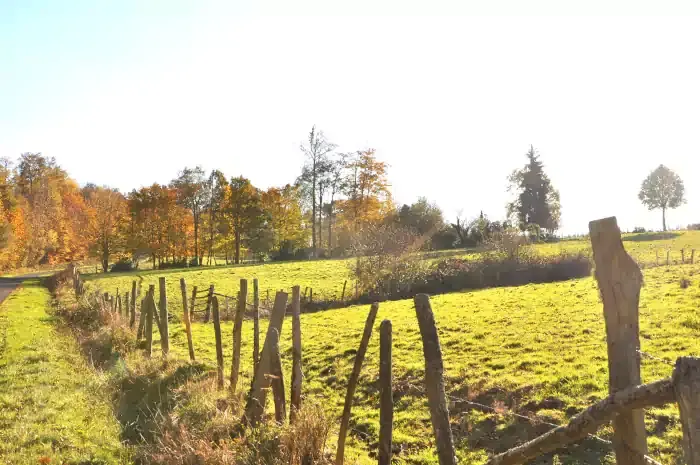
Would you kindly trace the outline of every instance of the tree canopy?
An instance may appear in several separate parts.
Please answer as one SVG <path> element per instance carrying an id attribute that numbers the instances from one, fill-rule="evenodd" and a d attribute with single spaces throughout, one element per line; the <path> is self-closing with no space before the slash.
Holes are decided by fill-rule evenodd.
<path id="1" fill-rule="evenodd" d="M 666 220 L 666 210 L 676 208 L 685 202 L 684 193 L 684 185 L 682 179 L 673 171 L 661 164 L 644 179 L 638 197 L 643 204 L 650 210 L 658 209 L 662 209 L 662 221 L 663 231 L 667 231 Z"/>

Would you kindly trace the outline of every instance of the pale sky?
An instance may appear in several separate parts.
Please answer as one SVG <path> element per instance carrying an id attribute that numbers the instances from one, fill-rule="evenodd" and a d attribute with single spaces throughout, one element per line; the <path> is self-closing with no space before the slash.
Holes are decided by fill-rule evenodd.
<path id="1" fill-rule="evenodd" d="M 551 2 L 497 1 L 481 2 L 329 1 L 221 2 L 193 1 L 43 2 L 0 0 L 0 155 L 14 158 L 27 150 L 53 156 L 80 183 L 93 182 L 128 190 L 154 182 L 167 183 L 186 165 L 220 169 L 230 176 L 243 174 L 261 189 L 294 181 L 304 159 L 298 147 L 314 123 L 343 151 L 375 147 L 379 158 L 389 163 L 392 192 L 398 203 L 411 203 L 421 195 L 437 203 L 451 220 L 458 211 L 473 217 L 482 210 L 493 220 L 505 217 L 507 174 L 524 163 L 530 143 L 538 149 L 551 180 L 561 193 L 563 233 L 587 232 L 587 221 L 615 214 L 622 228 L 661 228 L 661 212 L 648 212 L 636 198 L 643 178 L 662 162 L 685 180 L 687 204 L 668 214 L 669 227 L 700 221 L 700 188 L 696 182 L 700 173 L 700 22 L 697 17 L 652 16 L 700 14 L 698 2 Z"/>

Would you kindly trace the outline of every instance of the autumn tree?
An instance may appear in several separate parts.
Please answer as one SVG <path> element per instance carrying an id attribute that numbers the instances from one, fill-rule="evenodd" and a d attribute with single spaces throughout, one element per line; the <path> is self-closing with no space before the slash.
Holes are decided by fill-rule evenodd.
<path id="1" fill-rule="evenodd" d="M 638 197 L 643 204 L 650 210 L 657 209 L 662 209 L 662 219 L 663 231 L 667 231 L 666 220 L 666 210 L 676 208 L 685 202 L 684 193 L 684 185 L 682 179 L 673 171 L 661 164 L 649 174 L 647 178 L 643 181 Z"/>
<path id="2" fill-rule="evenodd" d="M 230 218 L 235 242 L 234 259 L 236 264 L 240 264 L 240 251 L 243 239 L 255 237 L 264 222 L 264 211 L 262 207 L 260 192 L 251 183 L 247 178 L 240 176 L 231 179 L 229 186 L 228 197 L 226 200 L 226 214 Z"/>
<path id="3" fill-rule="evenodd" d="M 524 168 L 514 170 L 509 177 L 509 191 L 515 194 L 515 199 L 507 205 L 507 214 L 515 220 L 522 231 L 528 230 L 529 225 L 536 225 L 545 231 L 554 232 L 559 228 L 560 218 L 560 201 L 558 191 L 553 187 L 549 178 L 544 171 L 544 167 L 536 150 L 531 144 L 530 150 L 525 154 L 528 160 Z"/>
<path id="4" fill-rule="evenodd" d="M 87 234 L 90 242 L 92 254 L 100 259 L 103 271 L 108 272 L 110 257 L 119 252 L 124 251 L 126 244 L 126 237 L 128 221 L 128 205 L 126 199 L 118 190 L 107 187 L 97 187 L 89 186 L 84 193 L 90 212 L 90 219 L 87 225 Z"/>
<path id="5" fill-rule="evenodd" d="M 278 251 L 280 258 L 290 258 L 296 249 L 304 247 L 308 240 L 308 234 L 304 226 L 303 216 L 301 206 L 301 194 L 298 187 L 287 184 L 281 188 L 272 187 L 261 193 L 261 199 L 262 207 L 269 219 L 269 228 L 272 233 L 272 249 Z"/>
<path id="6" fill-rule="evenodd" d="M 207 207 L 208 211 L 208 227 L 209 231 L 208 246 L 208 264 L 210 265 L 214 253 L 215 237 L 217 233 L 221 230 L 220 223 L 223 214 L 224 204 L 227 192 L 228 182 L 224 174 L 218 170 L 213 170 L 209 177 L 207 187 L 209 190 L 209 203 Z"/>
<path id="7" fill-rule="evenodd" d="M 337 146 L 327 140 L 322 131 L 317 131 L 314 125 L 309 134 L 308 140 L 300 146 L 300 150 L 305 154 L 305 163 L 302 170 L 302 173 L 296 181 L 301 186 L 303 195 L 307 202 L 311 204 L 312 247 L 314 256 L 317 256 L 317 248 L 318 242 L 317 237 L 320 238 L 320 230 L 317 231 L 317 224 L 321 225 L 317 220 L 317 208 L 320 210 L 322 203 L 317 203 L 317 198 L 323 198 L 323 193 L 326 186 L 324 179 L 329 168 L 328 156 Z"/>
<path id="8" fill-rule="evenodd" d="M 178 196 L 178 201 L 191 212 L 194 226 L 194 256 L 197 260 L 197 264 L 201 264 L 199 244 L 199 227 L 202 213 L 209 203 L 211 192 L 207 187 L 208 181 L 204 170 L 199 166 L 192 168 L 185 167 L 179 174 L 177 178 L 172 181 L 171 185 L 176 189 Z"/>

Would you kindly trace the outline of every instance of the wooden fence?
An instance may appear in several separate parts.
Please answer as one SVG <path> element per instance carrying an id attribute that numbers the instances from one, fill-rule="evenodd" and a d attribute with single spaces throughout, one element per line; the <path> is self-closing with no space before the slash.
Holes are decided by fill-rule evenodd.
<path id="1" fill-rule="evenodd" d="M 645 384 L 641 384 L 639 322 L 639 300 L 642 278 L 639 266 L 625 251 L 616 219 L 612 217 L 591 222 L 589 226 L 595 266 L 595 275 L 602 299 L 607 338 L 610 395 L 576 415 L 565 425 L 556 425 L 548 432 L 528 442 L 492 456 L 487 463 L 491 465 L 521 464 L 586 438 L 608 422 L 612 422 L 614 431 L 612 444 L 618 465 L 659 463 L 649 457 L 644 422 L 644 408 L 672 403 L 678 403 L 683 433 L 684 458 L 689 465 L 700 465 L 700 358 L 682 357 L 676 361 L 672 377 Z M 225 388 L 224 359 L 221 347 L 221 299 L 237 301 L 234 318 L 232 363 L 229 385 L 231 392 L 237 389 L 240 366 L 241 323 L 245 314 L 250 313 L 254 321 L 253 381 L 247 399 L 242 425 L 255 427 L 262 419 L 268 390 L 273 392 L 276 422 L 284 422 L 287 414 L 279 348 L 279 340 L 286 314 L 291 313 L 293 359 L 289 421 L 294 422 L 296 413 L 301 406 L 302 379 L 301 326 L 299 317 L 303 295 L 297 285 L 292 290 L 292 302 L 288 306 L 288 293 L 278 291 L 271 306 L 268 297 L 269 323 L 262 350 L 259 345 L 260 299 L 257 280 L 253 281 L 253 302 L 248 304 L 246 280 L 242 280 L 238 297 L 218 294 L 212 286 L 205 290 L 193 288 L 188 306 L 186 280 L 181 279 L 183 317 L 191 360 L 196 359 L 190 326 L 192 317 L 198 312 L 204 312 L 204 321 L 213 320 L 217 357 L 217 383 L 220 390 Z M 425 387 L 418 389 L 426 396 L 440 465 L 456 465 L 456 459 L 443 374 L 442 350 L 429 295 L 415 295 L 414 302 L 425 362 Z M 392 459 L 393 388 L 392 383 L 392 328 L 390 319 L 380 324 L 379 410 L 380 426 L 377 458 L 380 465 L 389 465 Z M 155 286 L 151 286 L 140 303 L 138 338 L 146 337 L 146 356 L 151 357 L 153 320 L 161 334 L 161 348 L 165 357 L 169 353 L 167 296 L 165 292 L 165 278 L 159 279 L 159 304 L 155 303 Z M 354 395 L 379 308 L 379 303 L 372 303 L 349 380 L 342 414 L 335 463 L 343 465 L 345 440 L 348 432 Z M 122 304 L 122 295 L 94 294 L 106 310 L 128 318 L 130 326 L 135 329 L 137 300 L 141 297 L 134 281 Z M 76 296 L 83 296 L 85 291 L 79 272 L 74 267 L 70 271 Z M 202 301 L 204 308 L 198 310 L 197 301 Z M 229 317 L 229 306 L 225 303 L 225 313 Z"/>

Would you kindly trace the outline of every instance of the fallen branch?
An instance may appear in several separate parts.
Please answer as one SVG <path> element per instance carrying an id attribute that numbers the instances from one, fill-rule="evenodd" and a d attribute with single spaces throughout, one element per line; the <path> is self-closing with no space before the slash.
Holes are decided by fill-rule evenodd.
<path id="1" fill-rule="evenodd" d="M 663 405 L 674 401 L 675 397 L 673 383 L 671 377 L 651 383 L 636 386 L 619 391 L 598 402 L 572 418 L 568 424 L 555 428 L 532 440 L 489 459 L 486 465 L 510 465 L 521 464 L 577 441 L 593 433 L 602 425 L 610 421 L 617 415 L 625 411 Z"/>

